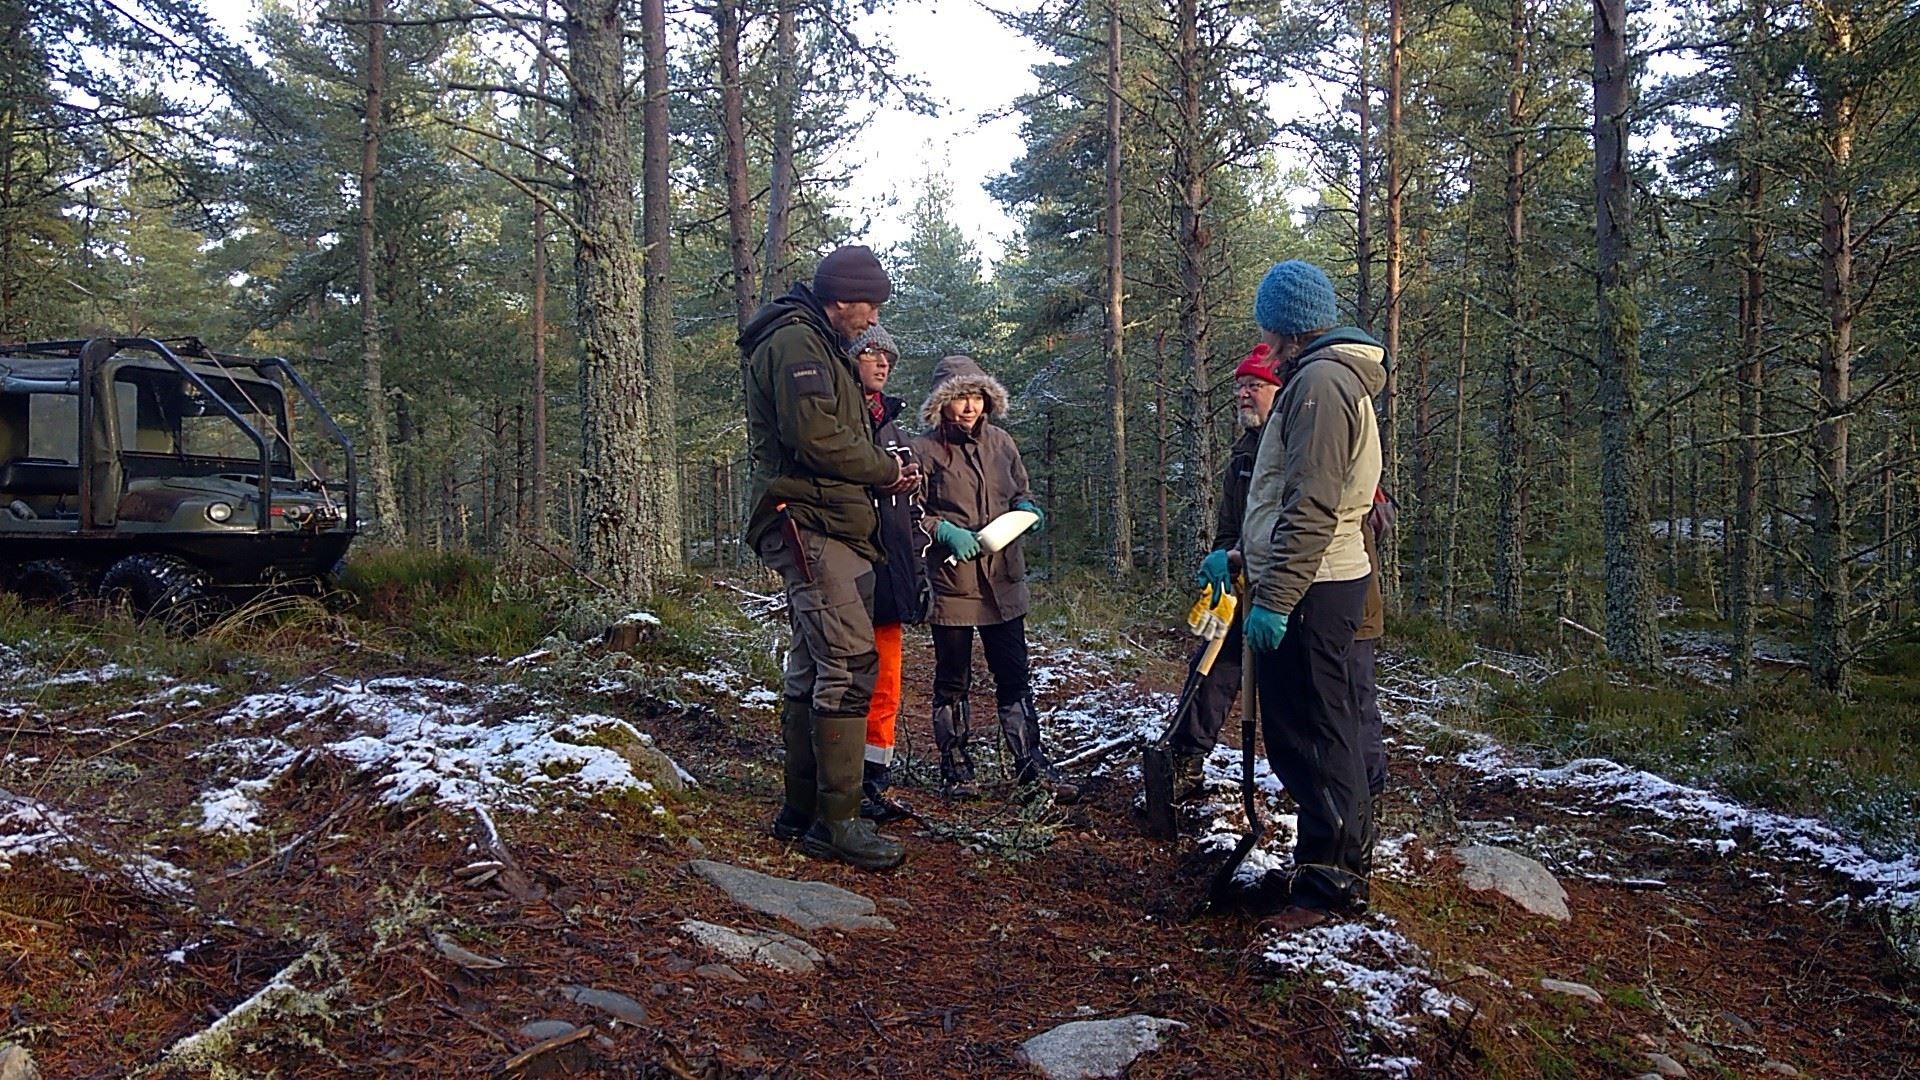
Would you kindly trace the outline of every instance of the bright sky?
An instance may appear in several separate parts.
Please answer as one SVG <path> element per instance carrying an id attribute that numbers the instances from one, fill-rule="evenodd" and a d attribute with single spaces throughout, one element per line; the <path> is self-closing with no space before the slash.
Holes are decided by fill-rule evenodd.
<path id="1" fill-rule="evenodd" d="M 904 216 L 930 166 L 946 174 L 955 188 L 954 216 L 989 260 L 996 259 L 1016 227 L 981 186 L 986 179 L 1006 169 L 1021 151 L 1018 117 L 1010 116 L 989 122 L 986 114 L 1004 110 L 1016 96 L 1038 86 L 1028 67 L 1045 58 L 1025 38 L 1005 28 L 975 0 L 905 0 L 894 12 L 863 18 L 858 25 L 864 36 L 885 35 L 896 51 L 899 71 L 917 75 L 941 108 L 937 117 L 917 116 L 895 105 L 882 110 L 864 132 L 855 159 L 862 164 L 849 191 L 853 219 L 872 218 L 865 240 L 878 248 L 905 238 Z M 246 26 L 257 9 L 257 0 L 206 0 L 210 12 L 235 38 L 246 39 Z M 1003 6 L 1016 9 L 1031 6 L 1032 0 L 1006 0 Z"/>
<path id="2" fill-rule="evenodd" d="M 899 70 L 918 75 L 941 107 L 936 117 L 917 116 L 897 107 L 883 110 L 864 132 L 862 148 L 869 163 L 858 172 L 850 193 L 857 204 L 875 214 L 867 242 L 879 247 L 905 238 L 904 216 L 930 168 L 945 174 L 954 186 L 953 216 L 990 262 L 997 259 L 1016 226 L 981 185 L 1006 169 L 1022 151 L 1018 115 L 1002 115 L 1017 96 L 1039 87 L 1029 67 L 1048 58 L 1027 39 L 1004 27 L 975 0 L 929 0 L 901 4 L 898 10 L 864 20 L 862 29 L 884 32 L 896 52 Z M 1019 10 L 1033 6 L 1030 0 L 1008 0 L 998 6 Z"/>

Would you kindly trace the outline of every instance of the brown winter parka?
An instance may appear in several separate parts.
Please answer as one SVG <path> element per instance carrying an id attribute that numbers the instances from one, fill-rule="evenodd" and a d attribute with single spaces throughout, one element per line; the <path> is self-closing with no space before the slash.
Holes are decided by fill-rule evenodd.
<path id="1" fill-rule="evenodd" d="M 1031 498 L 1029 477 L 1013 437 L 991 421 L 1005 415 L 1010 401 L 1005 387 L 966 356 L 947 356 L 935 366 L 931 390 L 920 411 L 927 431 L 913 440 L 913 451 L 927 474 L 926 529 L 934 533 L 941 521 L 975 531 L 1012 509 L 1015 502 Z M 1026 615 L 1030 606 L 1022 539 L 1002 550 L 949 565 L 945 546 L 936 544 L 927 555 L 933 598 L 929 623 L 939 626 L 993 626 Z M 970 433 L 941 419 L 944 405 L 966 394 L 982 394 L 986 411 Z"/>

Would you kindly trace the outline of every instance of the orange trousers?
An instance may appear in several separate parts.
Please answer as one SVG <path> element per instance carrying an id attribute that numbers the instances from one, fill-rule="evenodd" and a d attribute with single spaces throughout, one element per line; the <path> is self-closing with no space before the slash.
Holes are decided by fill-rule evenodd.
<path id="1" fill-rule="evenodd" d="M 893 757 L 896 723 L 901 703 L 903 626 L 899 623 L 874 625 L 874 638 L 878 660 L 877 675 L 867 714 L 865 761 L 890 766 Z"/>

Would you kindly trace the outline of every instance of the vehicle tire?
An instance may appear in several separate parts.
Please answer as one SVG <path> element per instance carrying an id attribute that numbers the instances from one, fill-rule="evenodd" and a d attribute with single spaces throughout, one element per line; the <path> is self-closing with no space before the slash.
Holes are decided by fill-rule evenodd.
<path id="1" fill-rule="evenodd" d="M 67 560 L 55 559 L 32 560 L 20 566 L 10 577 L 9 588 L 24 599 L 64 607 L 73 605 L 87 595 L 86 575 L 81 567 Z"/>
<path id="2" fill-rule="evenodd" d="M 140 617 L 164 619 L 169 622 L 190 623 L 208 607 L 209 595 L 206 575 L 183 559 L 165 554 L 138 554 L 124 558 L 109 568 L 101 580 L 100 595 L 110 603 L 126 603 Z"/>

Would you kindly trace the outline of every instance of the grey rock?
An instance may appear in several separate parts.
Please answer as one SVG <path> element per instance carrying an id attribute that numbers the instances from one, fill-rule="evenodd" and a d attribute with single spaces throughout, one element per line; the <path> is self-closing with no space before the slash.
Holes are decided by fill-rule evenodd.
<path id="1" fill-rule="evenodd" d="M 657 791 L 673 796 L 682 795 L 688 787 L 681 769 L 673 759 L 652 743 L 651 738 L 643 735 L 643 741 L 622 743 L 615 749 L 629 764 L 636 776 L 652 784 Z"/>
<path id="2" fill-rule="evenodd" d="M 706 860 L 694 860 L 688 867 L 696 874 L 723 890 L 736 902 L 755 911 L 785 919 L 807 931 L 829 928 L 846 931 L 869 929 L 895 930 L 895 923 L 874 914 L 875 902 L 864 896 L 820 881 L 797 881 L 771 876 L 729 864 Z"/>
<path id="3" fill-rule="evenodd" d="M 1703 1068 L 1712 1067 L 1717 1064 L 1717 1060 L 1711 1050 L 1696 1043 L 1683 1041 L 1678 1046 L 1679 1055 L 1686 1063 Z"/>
<path id="4" fill-rule="evenodd" d="M 701 976 L 718 981 L 725 981 L 744 984 L 749 982 L 748 978 L 731 966 L 726 964 L 705 964 L 695 969 L 696 973 Z"/>
<path id="5" fill-rule="evenodd" d="M 1581 983 L 1548 978 L 1541 978 L 1540 983 L 1542 989 L 1552 992 L 1576 997 L 1595 1005 L 1603 1004 L 1604 1000 L 1601 994 L 1593 988 Z"/>
<path id="6" fill-rule="evenodd" d="M 11 1043 L 0 1043 L 0 1080 L 40 1080 L 41 1074 L 30 1052 L 26 1047 Z"/>
<path id="7" fill-rule="evenodd" d="M 647 1016 L 645 1009 L 638 1002 L 623 994 L 581 985 L 568 985 L 561 988 L 562 995 L 573 1002 L 598 1009 L 619 1021 L 638 1026 L 645 1023 Z"/>
<path id="8" fill-rule="evenodd" d="M 775 931 L 742 930 L 690 918 L 679 924 L 679 929 L 697 942 L 731 959 L 749 962 L 790 974 L 811 974 L 825 956 L 806 941 Z"/>
<path id="9" fill-rule="evenodd" d="M 1138 1014 L 1110 1019 L 1068 1022 L 1027 1040 L 1020 1048 L 1022 1060 L 1052 1080 L 1119 1077 L 1137 1057 L 1160 1047 L 1163 1033 L 1186 1027 L 1181 1022 Z"/>
<path id="10" fill-rule="evenodd" d="M 1678 1061 L 1667 1054 L 1656 1052 L 1651 1052 L 1644 1055 L 1659 1076 L 1670 1078 L 1684 1078 L 1688 1076 L 1686 1068 Z"/>
<path id="11" fill-rule="evenodd" d="M 1718 1019 L 1734 1032 L 1746 1038 L 1757 1038 L 1759 1034 L 1758 1030 L 1748 1021 L 1738 1014 L 1728 1011 L 1724 1011 L 1718 1014 Z"/>
<path id="12" fill-rule="evenodd" d="M 1469 845 L 1455 848 L 1454 852 L 1462 864 L 1461 875 L 1464 885 L 1475 891 L 1492 891 L 1508 898 L 1529 913 L 1565 922 L 1571 918 L 1565 891 L 1555 877 L 1538 861 L 1507 849 L 1489 845 Z"/>
<path id="13" fill-rule="evenodd" d="M 547 1019 L 528 1022 L 517 1029 L 516 1034 L 530 1043 L 535 1043 L 570 1034 L 576 1030 L 576 1026 L 564 1021 Z"/>
<path id="14" fill-rule="evenodd" d="M 1784 1062 L 1773 1060 L 1765 1062 L 1759 1066 L 1759 1071 L 1766 1074 L 1790 1077 L 1797 1077 L 1802 1075 L 1798 1069 Z"/>

